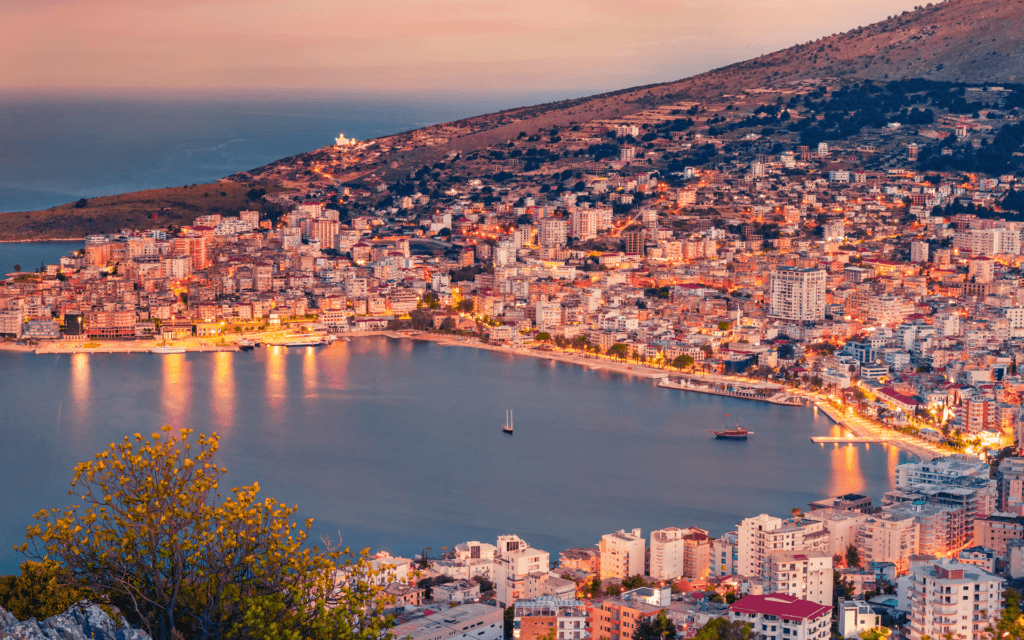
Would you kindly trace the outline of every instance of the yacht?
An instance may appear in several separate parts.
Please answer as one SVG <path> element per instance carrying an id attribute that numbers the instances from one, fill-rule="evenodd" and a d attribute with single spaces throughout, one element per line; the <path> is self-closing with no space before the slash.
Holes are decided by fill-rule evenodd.
<path id="1" fill-rule="evenodd" d="M 505 433 L 512 434 L 513 432 L 513 426 L 512 413 L 510 409 L 506 415 L 506 421 L 501 430 Z"/>

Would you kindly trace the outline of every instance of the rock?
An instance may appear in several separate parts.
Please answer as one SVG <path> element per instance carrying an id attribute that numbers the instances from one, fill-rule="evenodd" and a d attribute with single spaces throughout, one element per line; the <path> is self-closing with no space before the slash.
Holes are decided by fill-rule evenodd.
<path id="1" fill-rule="evenodd" d="M 150 636 L 144 632 L 125 625 L 120 628 L 97 604 L 82 602 L 71 607 L 62 614 L 49 618 L 41 623 L 33 618 L 20 623 L 9 613 L 0 607 L 0 640 L 151 640 Z"/>

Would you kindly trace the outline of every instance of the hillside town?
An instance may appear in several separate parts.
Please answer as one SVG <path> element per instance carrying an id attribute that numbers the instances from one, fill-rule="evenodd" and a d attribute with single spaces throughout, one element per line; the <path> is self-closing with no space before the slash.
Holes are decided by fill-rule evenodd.
<path id="1" fill-rule="evenodd" d="M 494 544 L 472 541 L 458 544 L 431 558 L 429 550 L 412 560 L 380 552 L 370 560 L 391 583 L 386 590 L 395 600 L 396 634 L 416 640 L 431 637 L 538 640 L 554 632 L 559 640 L 631 640 L 656 636 L 643 626 L 667 619 L 676 637 L 693 638 L 707 625 L 750 624 L 752 633 L 765 640 L 880 637 L 896 633 L 912 639 L 952 637 L 970 640 L 989 638 L 1001 619 L 1006 588 L 1024 578 L 1024 458 L 1006 458 L 997 467 L 963 454 L 898 465 L 896 488 L 885 494 L 877 507 L 871 497 L 852 493 L 820 500 L 783 517 L 762 514 L 741 520 L 736 529 L 716 538 L 700 527 L 668 527 L 645 535 L 638 528 L 604 534 L 595 546 L 568 549 L 556 556 L 515 535 L 500 535 Z"/>

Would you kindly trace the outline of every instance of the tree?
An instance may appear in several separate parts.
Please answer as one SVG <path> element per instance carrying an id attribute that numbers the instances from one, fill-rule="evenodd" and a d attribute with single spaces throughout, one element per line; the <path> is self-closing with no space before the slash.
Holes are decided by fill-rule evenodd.
<path id="1" fill-rule="evenodd" d="M 846 550 L 845 555 L 847 566 L 851 568 L 858 568 L 861 566 L 861 562 L 858 550 L 854 544 L 849 544 Z"/>
<path id="2" fill-rule="evenodd" d="M 544 342 L 551 340 L 551 336 L 549 332 L 541 332 L 536 335 L 536 340 Z"/>
<path id="3" fill-rule="evenodd" d="M 21 265 L 19 264 L 15 264 L 13 267 L 15 272 L 20 272 L 21 270 Z"/>
<path id="4" fill-rule="evenodd" d="M 302 528 L 288 519 L 298 508 L 285 506 L 270 497 L 258 503 L 259 484 L 237 488 L 225 499 L 218 492 L 219 477 L 227 471 L 216 464 L 219 437 L 200 435 L 194 445 L 189 442 L 190 428 L 176 433 L 167 425 L 147 439 L 137 433 L 76 466 L 71 492 L 78 505 L 36 513 L 37 524 L 28 529 L 29 542 L 20 548 L 31 557 L 55 563 L 67 572 L 69 584 L 98 595 L 105 594 L 137 625 L 141 626 L 156 640 L 167 640 L 179 634 L 199 640 L 214 640 L 260 636 L 271 640 L 296 638 L 372 640 L 387 638 L 392 619 L 381 614 L 388 601 L 365 551 L 357 557 L 327 545 L 326 550 L 306 545 L 311 519 Z"/>
<path id="5" fill-rule="evenodd" d="M 623 589 L 630 590 L 645 586 L 644 576 L 641 574 L 636 574 L 638 575 L 625 577 L 622 581 L 622 585 Z"/>
<path id="6" fill-rule="evenodd" d="M 629 346 L 623 343 L 615 343 L 607 351 L 607 355 L 624 360 L 629 354 Z"/>
<path id="7" fill-rule="evenodd" d="M 76 202 L 74 206 L 79 209 L 84 208 L 88 206 L 88 201 L 86 198 L 82 198 L 77 201 Z"/>
<path id="8" fill-rule="evenodd" d="M 504 640 L 512 640 L 514 632 L 514 625 L 515 611 L 514 606 L 509 606 L 504 611 Z"/>
<path id="9" fill-rule="evenodd" d="M 673 359 L 672 366 L 678 369 L 683 369 L 691 367 L 694 363 L 694 358 L 691 356 L 683 354 L 685 355 L 680 355 Z"/>
<path id="10" fill-rule="evenodd" d="M 388 321 L 385 328 L 389 331 L 398 331 L 403 329 L 405 327 L 403 320 L 393 319 Z"/>
<path id="11" fill-rule="evenodd" d="M 727 331 L 731 328 L 731 324 L 727 321 L 722 321 L 718 323 L 718 329 L 722 331 Z"/>
<path id="12" fill-rule="evenodd" d="M 440 328 L 445 331 L 454 331 L 456 327 L 454 318 L 450 317 L 445 317 L 441 323 Z"/>
<path id="13" fill-rule="evenodd" d="M 42 620 L 62 613 L 74 604 L 91 598 L 97 600 L 96 596 L 82 589 L 66 586 L 68 575 L 54 563 L 44 563 L 26 562 L 21 565 L 21 575 L 0 576 L 0 607 L 7 610 L 19 620 L 26 620 L 33 617 Z M 106 598 L 99 598 L 101 602 Z"/>
<path id="14" fill-rule="evenodd" d="M 632 636 L 632 640 L 674 640 L 676 633 L 676 629 L 674 623 L 661 611 L 654 617 L 647 616 L 641 618 L 634 630 Z"/>
<path id="15" fill-rule="evenodd" d="M 750 624 L 738 620 L 734 622 L 730 622 L 727 618 L 713 618 L 706 623 L 694 636 L 694 640 L 752 640 L 761 636 L 752 632 L 752 628 Z"/>

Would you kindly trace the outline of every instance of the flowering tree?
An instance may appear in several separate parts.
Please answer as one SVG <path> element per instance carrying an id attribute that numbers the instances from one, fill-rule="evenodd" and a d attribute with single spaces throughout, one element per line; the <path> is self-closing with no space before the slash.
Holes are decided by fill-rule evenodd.
<path id="1" fill-rule="evenodd" d="M 176 435 L 169 426 L 145 439 L 138 433 L 94 456 L 94 460 L 76 465 L 71 494 L 79 505 L 39 512 L 21 550 L 31 557 L 60 564 L 75 585 L 109 597 L 158 640 L 184 635 L 201 640 L 258 636 L 265 639 L 334 638 L 353 640 L 380 640 L 390 638 L 391 620 L 380 614 L 385 602 L 381 581 L 363 553 L 355 557 L 347 550 L 307 546 L 310 518 L 301 528 L 289 519 L 298 507 L 286 507 L 270 497 L 258 502 L 259 484 L 233 489 L 227 499 L 217 492 L 219 477 L 227 471 L 214 463 L 219 437 L 200 435 L 194 445 L 188 441 L 193 430 L 183 429 Z"/>

